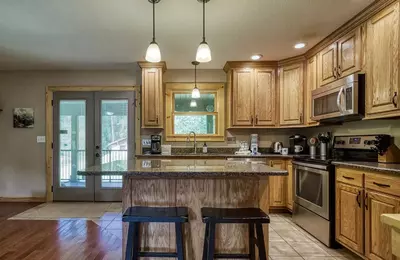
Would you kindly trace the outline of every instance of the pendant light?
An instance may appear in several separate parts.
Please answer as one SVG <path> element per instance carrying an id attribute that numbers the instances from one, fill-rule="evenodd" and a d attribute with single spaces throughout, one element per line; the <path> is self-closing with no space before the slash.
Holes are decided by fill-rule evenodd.
<path id="1" fill-rule="evenodd" d="M 209 62 L 212 60 L 211 55 L 211 51 L 209 46 L 205 39 L 205 4 L 211 0 L 197 0 L 201 3 L 203 3 L 203 40 L 200 44 L 197 50 L 196 59 L 196 61 L 203 63 Z"/>
<path id="2" fill-rule="evenodd" d="M 155 4 L 160 2 L 160 0 L 148 0 L 153 6 L 153 39 L 148 48 L 146 52 L 146 58 L 145 56 L 146 61 L 151 62 L 160 62 L 161 60 L 161 56 L 160 49 L 158 45 L 155 40 Z"/>
<path id="3" fill-rule="evenodd" d="M 193 65 L 195 66 L 195 86 L 193 90 L 192 91 L 192 98 L 196 99 L 200 98 L 200 92 L 198 88 L 197 87 L 197 67 L 199 64 L 199 62 L 197 61 L 193 61 L 192 64 Z"/>

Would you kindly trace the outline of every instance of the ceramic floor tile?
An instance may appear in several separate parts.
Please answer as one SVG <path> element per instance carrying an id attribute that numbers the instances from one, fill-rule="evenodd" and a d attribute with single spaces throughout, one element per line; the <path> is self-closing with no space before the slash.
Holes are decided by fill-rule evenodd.
<path id="1" fill-rule="evenodd" d="M 315 243 L 311 242 L 312 243 L 302 242 L 293 242 L 289 244 L 294 248 L 294 250 L 297 252 L 303 257 L 307 257 L 326 256 L 330 256 L 330 254 L 325 251 Z"/>
<path id="2" fill-rule="evenodd" d="M 102 220 L 113 220 L 117 218 L 119 219 L 122 216 L 121 213 L 113 212 L 105 212 L 101 217 Z"/>
<path id="3" fill-rule="evenodd" d="M 324 257 L 304 257 L 303 256 L 304 260 L 335 260 L 335 258 L 330 256 L 326 256 Z"/>
<path id="4" fill-rule="evenodd" d="M 288 257 L 284 256 L 283 257 L 281 256 L 270 256 L 270 259 L 273 260 L 303 260 L 303 258 L 298 256 L 290 257 L 289 255 Z"/>
<path id="5" fill-rule="evenodd" d="M 112 221 L 102 220 L 94 220 L 93 222 L 95 223 L 102 228 L 108 228 L 106 227 L 110 225 Z"/>
<path id="6" fill-rule="evenodd" d="M 287 242 L 311 242 L 311 240 L 306 236 L 302 233 L 296 230 L 276 230 L 277 234 L 281 237 Z"/>
<path id="7" fill-rule="evenodd" d="M 352 254 L 350 254 L 346 256 L 335 256 L 334 258 L 337 260 L 361 260 L 362 258 L 356 255 L 351 253 Z"/>
<path id="8" fill-rule="evenodd" d="M 284 241 L 284 240 L 280 235 L 279 237 L 278 233 L 272 230 L 269 230 L 269 240 L 272 241 Z"/>
<path id="9" fill-rule="evenodd" d="M 111 233 L 120 239 L 122 239 L 122 230 L 112 229 L 111 230 L 107 229 L 107 232 Z"/>
<path id="10" fill-rule="evenodd" d="M 273 257 L 276 256 L 300 256 L 289 244 L 283 241 L 270 241 L 269 246 L 269 256 Z"/>
<path id="11" fill-rule="evenodd" d="M 112 221 L 107 227 L 107 230 L 112 229 L 122 230 L 122 221 L 117 221 L 116 220 Z"/>
<path id="12" fill-rule="evenodd" d="M 285 222 L 278 222 L 274 223 L 271 223 L 269 224 L 271 228 L 275 231 L 282 230 L 297 230 L 297 228 L 293 225 L 289 224 L 291 223 Z"/>

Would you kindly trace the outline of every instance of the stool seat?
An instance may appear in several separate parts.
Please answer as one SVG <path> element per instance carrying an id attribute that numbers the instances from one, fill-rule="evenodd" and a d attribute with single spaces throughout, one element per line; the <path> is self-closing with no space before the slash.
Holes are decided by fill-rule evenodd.
<path id="1" fill-rule="evenodd" d="M 210 208 L 206 207 L 201 209 L 202 218 L 204 223 L 212 222 L 223 223 L 270 223 L 269 216 L 260 209 L 258 208 Z"/>
<path id="2" fill-rule="evenodd" d="M 177 223 L 181 223 L 188 222 L 188 207 L 151 207 L 135 206 L 127 209 L 123 215 L 122 220 L 124 222 L 162 222 Z"/>

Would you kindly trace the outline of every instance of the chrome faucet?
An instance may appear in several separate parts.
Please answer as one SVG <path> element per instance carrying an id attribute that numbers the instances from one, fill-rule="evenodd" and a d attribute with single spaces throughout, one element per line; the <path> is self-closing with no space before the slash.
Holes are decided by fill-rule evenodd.
<path id="1" fill-rule="evenodd" d="M 192 133 L 194 136 L 194 154 L 197 154 L 197 146 L 196 137 L 196 133 L 193 131 L 192 131 L 188 134 L 187 139 L 187 141 L 190 142 L 190 137 Z"/>

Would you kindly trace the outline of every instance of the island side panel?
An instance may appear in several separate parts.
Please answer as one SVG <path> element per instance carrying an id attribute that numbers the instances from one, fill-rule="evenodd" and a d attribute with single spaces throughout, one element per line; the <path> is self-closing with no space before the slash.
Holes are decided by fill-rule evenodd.
<path id="1" fill-rule="evenodd" d="M 258 188 L 259 194 L 259 206 L 265 213 L 269 214 L 269 206 L 270 192 L 269 194 L 270 187 L 269 189 L 270 181 L 269 183 L 270 177 L 264 177 L 259 180 Z M 263 225 L 263 229 L 265 246 L 267 255 L 269 255 L 269 225 Z"/>
<path id="2" fill-rule="evenodd" d="M 130 207 L 132 204 L 131 198 L 132 194 L 131 179 L 123 177 L 122 199 L 122 213 L 124 213 L 128 207 Z M 126 242 L 126 235 L 128 231 L 128 223 L 123 223 L 123 236 L 122 243 L 123 241 L 122 250 L 123 256 L 125 256 Z"/>

